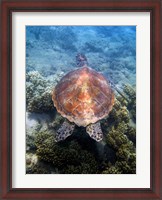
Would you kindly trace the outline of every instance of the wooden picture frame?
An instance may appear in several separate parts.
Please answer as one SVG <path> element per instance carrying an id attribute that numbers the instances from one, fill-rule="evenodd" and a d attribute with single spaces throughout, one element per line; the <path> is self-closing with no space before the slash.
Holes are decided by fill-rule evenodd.
<path id="1" fill-rule="evenodd" d="M 160 68 L 161 44 L 161 34 L 160 36 L 162 26 L 161 21 L 162 9 L 160 0 L 145 0 L 141 1 L 137 0 L 127 1 L 129 0 L 111 1 L 107 0 L 83 1 L 85 0 L 77 1 L 69 0 L 37 1 L 5 0 L 1 2 L 1 77 L 0 81 L 1 101 L 1 121 L 0 125 L 1 135 L 1 171 L 0 175 L 1 185 L 1 191 L 0 195 L 1 199 L 94 199 L 160 199 L 162 198 L 162 183 L 159 181 L 162 180 L 162 159 L 160 156 L 161 147 L 160 140 L 160 119 L 162 104 L 160 106 L 160 91 L 161 93 L 160 77 L 161 73 Z M 150 113 L 151 125 L 150 129 L 151 147 L 150 151 L 151 159 L 151 181 L 150 179 L 151 185 L 149 189 L 142 189 L 138 188 L 132 189 L 124 188 L 126 189 L 101 189 L 97 188 L 89 189 L 45 189 L 36 189 L 26 188 L 22 189 L 16 188 L 17 189 L 12 188 L 12 12 L 44 12 L 52 11 L 56 12 L 60 11 L 65 12 L 73 11 L 78 12 L 121 12 L 150 12 L 151 20 L 150 28 L 151 34 L 151 53 L 150 51 L 151 59 L 151 69 L 150 102 Z"/>

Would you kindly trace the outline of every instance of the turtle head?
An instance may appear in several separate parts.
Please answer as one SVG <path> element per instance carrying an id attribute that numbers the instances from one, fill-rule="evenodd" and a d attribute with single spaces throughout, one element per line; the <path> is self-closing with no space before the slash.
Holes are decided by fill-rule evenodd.
<path id="1" fill-rule="evenodd" d="M 88 65 L 88 63 L 87 59 L 85 55 L 81 53 L 78 53 L 76 56 L 76 60 L 78 68 L 79 67 L 83 67 Z"/>

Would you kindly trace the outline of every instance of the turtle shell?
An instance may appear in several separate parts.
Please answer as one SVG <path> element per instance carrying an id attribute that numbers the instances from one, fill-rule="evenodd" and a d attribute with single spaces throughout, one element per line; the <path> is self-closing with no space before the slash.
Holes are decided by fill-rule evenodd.
<path id="1" fill-rule="evenodd" d="M 94 123 L 103 118 L 107 116 L 111 110 L 114 103 L 114 94 L 109 84 L 103 75 L 90 68 L 86 66 L 70 72 L 63 77 L 52 92 L 52 99 L 57 110 L 62 116 L 66 118 L 71 122 L 73 122 L 79 126 L 83 126 L 85 127 L 90 124 Z"/>

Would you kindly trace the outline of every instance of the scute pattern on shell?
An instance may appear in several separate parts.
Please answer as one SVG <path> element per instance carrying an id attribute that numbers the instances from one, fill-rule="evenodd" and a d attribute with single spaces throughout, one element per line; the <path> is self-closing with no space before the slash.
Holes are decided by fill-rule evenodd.
<path id="1" fill-rule="evenodd" d="M 86 66 L 70 72 L 62 78 L 58 84 L 53 91 L 52 99 L 57 110 L 62 116 L 66 118 L 71 122 L 73 122 L 79 126 L 83 126 L 85 127 L 89 124 L 94 123 L 103 118 L 107 116 L 111 110 L 114 103 L 114 94 L 109 84 L 103 75 L 102 75 L 89 67 Z"/>

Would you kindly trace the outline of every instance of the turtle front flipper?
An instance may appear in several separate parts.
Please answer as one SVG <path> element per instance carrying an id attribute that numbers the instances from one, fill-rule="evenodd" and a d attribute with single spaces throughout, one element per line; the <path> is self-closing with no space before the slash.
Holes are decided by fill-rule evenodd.
<path id="1" fill-rule="evenodd" d="M 75 127 L 75 124 L 71 123 L 67 121 L 64 121 L 61 127 L 57 130 L 56 134 L 55 141 L 58 142 L 65 139 L 72 134 Z"/>
<path id="2" fill-rule="evenodd" d="M 92 138 L 98 142 L 103 139 L 103 134 L 101 128 L 100 122 L 96 122 L 98 123 L 91 124 L 86 127 L 86 131 L 90 136 Z"/>

